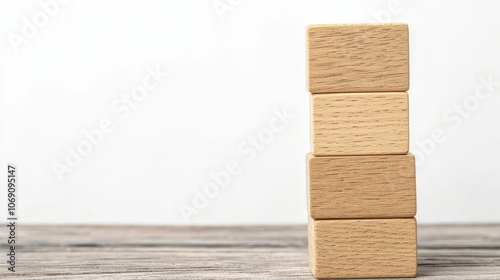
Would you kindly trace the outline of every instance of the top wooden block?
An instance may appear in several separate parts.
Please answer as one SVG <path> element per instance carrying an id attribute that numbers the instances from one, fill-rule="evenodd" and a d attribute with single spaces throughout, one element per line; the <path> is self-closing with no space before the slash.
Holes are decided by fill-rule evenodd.
<path id="1" fill-rule="evenodd" d="M 409 90 L 409 49 L 408 28 L 407 24 L 344 24 L 340 25 L 309 25 L 307 31 L 308 65 L 308 89 L 312 93 L 363 92 L 403 92 Z"/>

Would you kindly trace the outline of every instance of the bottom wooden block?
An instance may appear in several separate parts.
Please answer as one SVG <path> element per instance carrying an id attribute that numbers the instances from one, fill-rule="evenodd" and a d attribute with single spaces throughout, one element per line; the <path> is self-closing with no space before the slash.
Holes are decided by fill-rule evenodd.
<path id="1" fill-rule="evenodd" d="M 308 233 L 309 265 L 315 278 L 378 278 L 401 277 L 416 277 L 417 269 L 417 259 L 416 222 L 415 218 L 395 219 L 323 220 L 315 220 L 309 217 L 308 226 Z"/>

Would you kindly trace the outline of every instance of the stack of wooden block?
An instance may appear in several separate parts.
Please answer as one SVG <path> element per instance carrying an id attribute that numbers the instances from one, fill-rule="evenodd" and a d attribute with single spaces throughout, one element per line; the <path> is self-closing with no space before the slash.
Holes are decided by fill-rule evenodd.
<path id="1" fill-rule="evenodd" d="M 409 108 L 408 103 L 409 73 L 409 53 L 408 26 L 404 24 L 353 24 L 349 25 L 313 25 L 308 27 L 307 34 L 308 60 L 308 87 L 311 94 L 311 131 L 312 153 L 307 155 L 308 185 L 308 210 L 309 265 L 316 278 L 354 278 L 415 277 L 417 268 L 416 229 L 416 192 L 414 155 L 408 154 L 409 144 Z"/>

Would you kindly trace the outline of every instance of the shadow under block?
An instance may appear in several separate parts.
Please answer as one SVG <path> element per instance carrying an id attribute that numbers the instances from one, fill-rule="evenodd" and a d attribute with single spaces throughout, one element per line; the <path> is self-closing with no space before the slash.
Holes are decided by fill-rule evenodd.
<path id="1" fill-rule="evenodd" d="M 307 154 L 307 198 L 309 214 L 314 219 L 344 219 L 377 218 L 413 218 L 416 214 L 416 196 L 415 159 L 412 154 L 402 155 L 343 156 L 323 157 L 317 157 Z"/>
<path id="2" fill-rule="evenodd" d="M 370 278 L 393 277 L 416 277 L 417 267 L 417 257 L 416 222 L 415 218 L 401 219 L 372 219 L 350 220 L 314 220 L 309 217 L 308 226 L 309 265 L 315 277 L 320 278 Z"/>
<path id="3" fill-rule="evenodd" d="M 409 117 L 408 96 L 407 92 L 385 92 L 383 93 L 353 93 L 331 94 L 311 94 L 311 144 L 312 153 L 317 156 L 336 155 L 359 155 L 382 154 L 407 154 L 409 146 Z"/>
<path id="4" fill-rule="evenodd" d="M 409 87 L 409 45 L 408 26 L 404 24 L 345 24 L 341 25 L 309 25 L 307 31 L 308 75 L 308 88 L 311 93 L 357 92 L 407 91 Z"/>

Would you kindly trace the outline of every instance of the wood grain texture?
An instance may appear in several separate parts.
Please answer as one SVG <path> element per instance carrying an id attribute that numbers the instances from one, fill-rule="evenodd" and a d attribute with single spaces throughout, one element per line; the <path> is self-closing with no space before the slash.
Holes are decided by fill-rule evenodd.
<path id="1" fill-rule="evenodd" d="M 394 277 L 415 277 L 417 273 L 417 255 L 416 222 L 414 218 L 406 219 L 372 219 L 350 220 L 315 220 L 309 218 L 308 226 L 309 250 L 309 265 L 316 278 L 371 278 Z"/>
<path id="2" fill-rule="evenodd" d="M 166 226 L 35 226 L 21 225 L 18 229 L 19 242 L 18 253 L 18 271 L 14 274 L 7 271 L 5 262 L 0 270 L 0 279 L 185 279 L 315 279 L 312 275 L 307 263 L 307 225 L 287 226 L 206 227 Z M 418 226 L 418 280 L 500 279 L 500 224 L 496 225 L 474 225 Z M 6 253 L 6 242 L 0 242 L 0 250 L 2 254 Z M 6 236 L 7 232 L 3 229 L 2 236 Z"/>
<path id="3" fill-rule="evenodd" d="M 360 155 L 383 154 L 407 154 L 409 146 L 409 117 L 408 96 L 407 92 L 387 92 L 385 93 L 354 93 L 332 94 L 314 94 L 310 96 L 311 112 L 311 144 L 312 153 L 317 156 L 338 155 Z"/>
<path id="4" fill-rule="evenodd" d="M 355 92 L 407 91 L 409 87 L 409 47 L 408 26 L 404 24 L 343 24 L 341 25 L 312 25 L 307 28 L 308 80 L 308 88 L 311 93 Z"/>
<path id="5" fill-rule="evenodd" d="M 343 156 L 316 157 L 311 154 L 307 154 L 307 188 L 308 208 L 310 216 L 315 219 L 391 218 L 410 218 L 415 216 L 416 210 L 415 158 L 412 154 L 402 155 Z"/>

